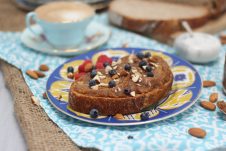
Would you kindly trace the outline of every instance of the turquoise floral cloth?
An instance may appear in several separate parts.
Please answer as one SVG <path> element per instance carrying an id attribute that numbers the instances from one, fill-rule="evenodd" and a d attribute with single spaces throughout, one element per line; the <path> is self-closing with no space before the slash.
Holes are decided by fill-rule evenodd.
<path id="1" fill-rule="evenodd" d="M 197 103 L 187 110 L 179 115 L 163 121 L 139 126 L 121 127 L 102 126 L 86 123 L 69 117 L 58 111 L 46 100 L 42 99 L 42 94 L 45 90 L 45 87 L 48 76 L 44 78 L 36 80 L 33 80 L 24 73 L 28 69 L 38 69 L 40 64 L 48 64 L 51 70 L 46 73 L 50 75 L 55 68 L 70 58 L 51 56 L 36 52 L 26 47 L 21 43 L 20 38 L 21 33 L 4 32 L 0 32 L 0 58 L 17 67 L 22 70 L 25 80 L 32 92 L 40 101 L 42 107 L 49 117 L 78 145 L 84 147 L 92 147 L 108 151 L 108 150 L 123 151 L 137 150 L 141 151 L 160 150 L 195 150 L 197 151 L 219 149 L 226 149 L 226 118 L 218 109 L 214 112 L 208 111 L 199 106 L 199 102 L 208 98 L 211 92 L 220 92 L 220 99 L 225 99 L 225 97 L 222 93 L 222 80 L 224 60 L 226 46 L 223 45 L 219 59 L 217 61 L 203 65 L 194 65 L 201 75 L 202 79 L 210 79 L 216 81 L 217 86 L 208 89 L 204 88 L 201 96 Z M 166 51 L 171 53 L 175 53 L 173 49 L 167 46 L 150 39 L 126 31 L 111 27 L 112 35 L 108 42 L 101 48 L 106 48 L 121 47 L 124 43 L 128 43 L 129 47 L 133 47 L 152 48 L 158 50 Z M 187 132 L 190 127 L 200 127 L 206 130 L 207 135 L 204 139 L 200 139 L 190 136 Z M 101 22 L 107 25 L 107 20 L 106 15 L 96 16 L 95 21 Z M 128 136 L 133 136 L 133 139 L 128 139 Z"/>

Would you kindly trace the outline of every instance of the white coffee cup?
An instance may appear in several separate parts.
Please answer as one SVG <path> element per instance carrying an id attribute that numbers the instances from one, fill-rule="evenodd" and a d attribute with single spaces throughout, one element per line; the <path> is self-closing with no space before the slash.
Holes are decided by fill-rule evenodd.
<path id="1" fill-rule="evenodd" d="M 39 34 L 31 28 L 31 22 L 33 21 L 41 27 L 43 31 L 43 33 L 42 33 L 49 44 L 51 44 L 54 48 L 61 49 L 68 49 L 73 48 L 80 43 L 85 37 L 85 33 L 86 29 L 95 13 L 94 9 L 90 6 L 86 4 L 79 2 L 52 2 L 47 4 L 46 4 L 39 7 L 33 12 L 28 13 L 26 17 L 26 25 L 32 33 L 36 35 L 36 36 L 40 36 L 40 34 Z"/>

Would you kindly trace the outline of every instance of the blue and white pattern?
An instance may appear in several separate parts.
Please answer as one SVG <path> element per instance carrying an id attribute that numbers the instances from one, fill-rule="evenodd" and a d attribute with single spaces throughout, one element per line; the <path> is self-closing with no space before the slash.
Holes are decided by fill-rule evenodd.
<path id="1" fill-rule="evenodd" d="M 94 147 L 103 150 L 127 150 L 125 151 L 136 150 L 146 151 L 153 150 L 208 150 L 226 147 L 226 119 L 224 115 L 220 113 L 218 109 L 214 112 L 208 111 L 200 107 L 199 101 L 208 98 L 211 92 L 222 92 L 222 80 L 224 60 L 226 46 L 222 47 L 221 53 L 219 58 L 217 61 L 204 65 L 195 65 L 195 67 L 199 72 L 203 79 L 211 79 L 217 82 L 217 86 L 207 89 L 203 89 L 201 97 L 191 108 L 179 115 L 163 121 L 139 126 L 125 127 L 97 126 L 99 125 L 90 124 L 76 120 L 59 112 L 46 100 L 42 99 L 42 94 L 45 90 L 45 87 L 48 76 L 46 78 L 35 80 L 30 79 L 24 72 L 28 69 L 37 69 L 41 63 L 48 64 L 51 70 L 45 74 L 50 75 L 53 70 L 68 59 L 63 57 L 45 55 L 31 50 L 22 45 L 20 41 L 20 37 L 21 33 L 1 32 L 0 35 L 0 57 L 15 66 L 21 69 L 27 83 L 33 93 L 40 101 L 41 105 L 49 117 L 77 144 L 84 147 Z M 130 47 L 140 47 L 149 48 L 166 51 L 170 53 L 174 53 L 173 49 L 157 42 L 137 35 L 132 33 L 117 29 L 112 27 L 112 35 L 109 41 L 103 48 L 121 47 L 123 43 L 128 43 Z M 190 136 L 187 132 L 190 127 L 200 127 L 206 130 L 207 135 L 204 139 L 200 139 Z M 97 19 L 101 22 L 106 22 L 106 16 L 98 16 Z M 226 99 L 224 95 L 220 93 L 220 99 Z M 128 139 L 128 136 L 133 136 L 133 139 Z"/>

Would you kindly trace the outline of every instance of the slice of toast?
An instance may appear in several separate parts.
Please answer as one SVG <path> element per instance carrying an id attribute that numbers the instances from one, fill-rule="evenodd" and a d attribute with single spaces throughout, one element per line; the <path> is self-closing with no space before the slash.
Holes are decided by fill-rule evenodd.
<path id="1" fill-rule="evenodd" d="M 92 109 L 97 109 L 101 115 L 114 115 L 118 113 L 123 114 L 129 114 L 139 112 L 143 109 L 149 106 L 157 104 L 162 98 L 166 96 L 171 89 L 173 80 L 173 75 L 167 63 L 160 57 L 156 56 L 143 58 L 143 59 L 138 58 L 137 56 L 132 54 L 132 55 L 127 56 L 120 59 L 116 62 L 114 62 L 110 65 L 106 66 L 105 69 L 95 69 L 97 74 L 92 78 L 91 73 L 87 73 L 74 82 L 71 86 L 69 94 L 69 107 L 73 110 L 84 113 L 88 114 Z M 91 83 L 91 86 L 89 80 L 95 80 L 96 84 Z M 115 70 L 114 75 L 110 74 L 112 70 Z M 125 67 L 125 65 L 130 66 L 130 69 Z M 114 85 L 109 81 L 114 81 Z"/>
<path id="2" fill-rule="evenodd" d="M 184 30 L 181 25 L 181 21 L 186 21 L 190 24 L 191 28 L 195 28 L 199 27 L 203 25 L 208 21 L 211 16 L 211 14 L 208 8 L 203 6 L 196 6 L 188 5 L 177 3 L 171 3 L 159 1 L 137 0 L 116 0 L 111 3 L 109 9 L 109 19 L 111 23 L 117 26 L 143 34 L 154 38 L 163 42 L 168 40 L 169 36 L 173 33 Z"/>

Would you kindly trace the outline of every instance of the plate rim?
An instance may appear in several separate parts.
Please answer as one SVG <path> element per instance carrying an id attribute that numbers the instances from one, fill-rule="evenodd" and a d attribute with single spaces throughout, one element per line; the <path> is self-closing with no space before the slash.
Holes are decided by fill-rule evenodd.
<path id="1" fill-rule="evenodd" d="M 49 96 L 49 92 L 47 89 L 48 85 L 48 81 L 51 75 L 49 77 L 47 81 L 46 86 L 47 96 L 48 100 L 54 108 L 66 115 L 77 120 L 81 120 L 80 121 L 94 124 L 98 125 L 113 126 L 120 126 L 118 127 L 125 126 L 134 126 L 148 124 L 160 121 L 165 120 L 178 115 L 179 114 L 185 111 L 195 104 L 200 97 L 203 89 L 202 84 L 202 78 L 199 73 L 194 67 L 191 63 L 184 59 L 179 57 L 174 54 L 171 54 L 167 52 L 163 52 L 163 51 L 150 48 L 130 47 L 125 48 L 119 47 L 115 47 L 117 48 L 106 48 L 95 50 L 92 51 L 99 52 L 109 50 L 121 50 L 130 49 L 149 50 L 159 52 L 166 54 L 170 56 L 171 55 L 177 58 L 178 60 L 178 58 L 191 66 L 195 71 L 200 79 L 201 86 L 197 96 L 193 100 L 191 103 L 179 111 L 168 116 L 156 119 L 144 121 L 126 123 L 126 120 L 125 123 L 117 123 L 107 122 L 109 123 L 103 122 L 90 120 L 76 116 L 72 115 L 57 107 L 52 101 Z M 72 60 L 76 57 L 74 57 L 67 60 L 56 68 L 55 69 L 51 74 L 58 68 L 66 63 L 70 62 L 70 60 Z M 83 55 L 85 55 L 84 53 Z"/>

